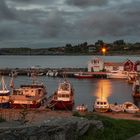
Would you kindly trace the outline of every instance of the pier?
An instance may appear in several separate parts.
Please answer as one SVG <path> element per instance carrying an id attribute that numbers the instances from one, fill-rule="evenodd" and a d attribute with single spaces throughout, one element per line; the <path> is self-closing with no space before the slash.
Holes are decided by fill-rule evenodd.
<path id="1" fill-rule="evenodd" d="M 74 77 L 74 74 L 78 72 L 84 72 L 86 74 L 92 74 L 93 76 L 93 78 L 106 78 L 106 76 L 107 72 L 87 72 L 87 69 L 85 68 L 1 68 L 0 71 L 0 75 L 12 76 L 12 74 L 14 74 L 20 76 L 30 76 L 31 72 L 35 72 L 34 71 L 36 72 L 38 76 L 42 76 L 47 75 L 48 72 L 53 72 L 51 73 L 55 72 L 53 73 L 57 72 L 57 74 L 58 72 L 57 77 L 63 77 L 65 75 L 67 77 Z"/>

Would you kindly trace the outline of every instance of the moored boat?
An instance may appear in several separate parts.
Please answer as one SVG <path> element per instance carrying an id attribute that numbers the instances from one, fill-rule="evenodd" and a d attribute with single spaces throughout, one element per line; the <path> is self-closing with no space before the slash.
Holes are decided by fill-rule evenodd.
<path id="1" fill-rule="evenodd" d="M 47 94 L 45 86 L 42 84 L 32 84 L 30 85 L 21 85 L 19 89 L 14 89 L 12 95 L 10 97 L 10 104 L 11 108 L 37 108 L 41 106 L 46 99 L 46 94 Z"/>
<path id="2" fill-rule="evenodd" d="M 66 80 L 62 81 L 64 82 L 60 82 L 57 90 L 53 95 L 51 100 L 50 105 L 51 105 L 53 109 L 58 110 L 72 110 L 74 106 L 74 93 L 71 83 Z"/>
<path id="3" fill-rule="evenodd" d="M 0 108 L 9 108 L 10 107 L 9 98 L 10 94 L 10 90 L 7 89 L 3 75 L 1 79 L 1 83 L 0 96 Z"/>
<path id="4" fill-rule="evenodd" d="M 86 73 L 82 72 L 78 72 L 80 73 L 76 73 L 75 72 L 74 77 L 81 79 L 86 78 L 93 78 L 93 75 L 91 74 Z"/>
<path id="5" fill-rule="evenodd" d="M 128 112 L 129 113 L 137 113 L 139 110 L 139 108 L 134 104 L 130 102 L 125 102 L 123 105 L 124 111 Z"/>
<path id="6" fill-rule="evenodd" d="M 95 101 L 93 108 L 93 110 L 96 110 L 94 111 L 99 112 L 103 113 L 109 111 L 109 104 L 107 100 L 107 98 L 101 97 L 102 98 L 97 98 Z"/>
<path id="7" fill-rule="evenodd" d="M 76 107 L 76 111 L 80 112 L 84 112 L 88 111 L 88 109 L 86 105 L 82 104 L 83 105 L 79 105 Z"/>
<path id="8" fill-rule="evenodd" d="M 114 112 L 124 112 L 124 110 L 123 105 L 119 104 L 120 105 L 116 104 L 110 104 L 110 110 Z"/>
<path id="9" fill-rule="evenodd" d="M 107 74 L 107 78 L 112 79 L 127 79 L 128 75 L 128 73 L 124 71 L 112 71 L 108 73 Z"/>

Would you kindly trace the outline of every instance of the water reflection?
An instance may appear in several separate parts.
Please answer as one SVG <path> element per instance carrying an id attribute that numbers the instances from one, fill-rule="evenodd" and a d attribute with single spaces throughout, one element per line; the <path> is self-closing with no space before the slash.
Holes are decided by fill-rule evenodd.
<path id="1" fill-rule="evenodd" d="M 102 97 L 107 98 L 111 95 L 112 91 L 112 85 L 110 81 L 111 80 L 104 79 L 100 79 L 102 80 L 98 80 L 97 85 L 97 87 L 95 91 L 95 96 L 99 98 L 100 97 L 101 98 Z"/>

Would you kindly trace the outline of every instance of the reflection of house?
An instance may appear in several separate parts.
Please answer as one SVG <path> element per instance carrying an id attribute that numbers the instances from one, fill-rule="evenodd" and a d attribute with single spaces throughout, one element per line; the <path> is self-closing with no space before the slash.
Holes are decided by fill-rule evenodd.
<path id="1" fill-rule="evenodd" d="M 88 71 L 90 72 L 94 72 L 92 71 L 96 72 L 94 71 L 99 71 L 103 70 L 104 66 L 104 63 L 102 59 L 98 58 L 93 58 L 89 61 L 88 66 Z"/>
<path id="2" fill-rule="evenodd" d="M 115 62 L 105 62 L 104 65 L 104 69 L 107 71 L 123 71 L 124 67 L 123 68 L 123 63 Z"/>
<path id="3" fill-rule="evenodd" d="M 128 60 L 125 62 L 124 63 L 124 71 L 133 71 L 134 69 L 134 63 L 132 61 Z"/>

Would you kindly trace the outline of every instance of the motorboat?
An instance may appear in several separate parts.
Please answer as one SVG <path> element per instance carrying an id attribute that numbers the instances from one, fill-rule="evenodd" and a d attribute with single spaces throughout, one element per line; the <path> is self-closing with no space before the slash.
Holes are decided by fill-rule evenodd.
<path id="1" fill-rule="evenodd" d="M 127 79 L 128 75 L 129 74 L 125 71 L 112 71 L 107 73 L 107 78 L 112 79 Z"/>
<path id="2" fill-rule="evenodd" d="M 71 84 L 68 80 L 65 79 L 65 80 L 59 83 L 58 88 L 55 93 L 54 93 L 50 102 L 50 107 L 51 105 L 52 109 L 57 110 L 72 110 L 74 106 L 74 92 L 73 88 Z"/>
<path id="3" fill-rule="evenodd" d="M 123 105 L 119 104 L 110 104 L 110 110 L 114 112 L 124 112 L 124 110 Z"/>
<path id="4" fill-rule="evenodd" d="M 93 108 L 93 110 L 96 110 L 94 111 L 99 112 L 103 113 L 109 111 L 109 104 L 107 100 L 107 98 L 101 97 L 102 98 L 97 98 L 95 101 Z"/>
<path id="5" fill-rule="evenodd" d="M 86 112 L 88 110 L 87 105 L 81 104 L 83 105 L 79 105 L 76 107 L 76 111 L 81 112 Z"/>
<path id="6" fill-rule="evenodd" d="M 136 105 L 131 102 L 127 102 L 123 103 L 124 112 L 125 111 L 129 113 L 136 113 L 140 110 L 139 109 Z"/>
<path id="7" fill-rule="evenodd" d="M 74 76 L 75 77 L 80 79 L 87 78 L 93 78 L 93 75 L 88 73 L 82 72 L 77 72 L 79 73 L 75 73 Z"/>

